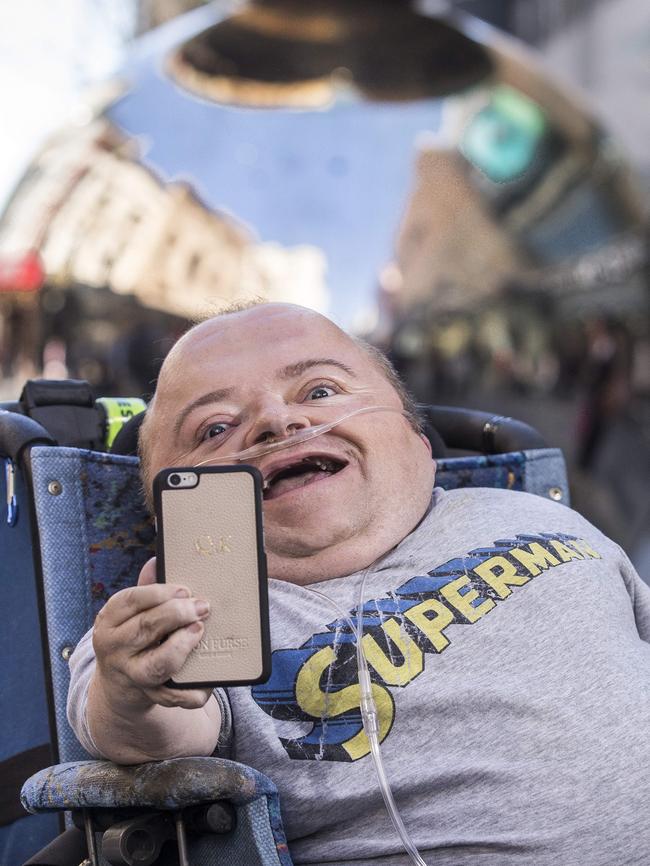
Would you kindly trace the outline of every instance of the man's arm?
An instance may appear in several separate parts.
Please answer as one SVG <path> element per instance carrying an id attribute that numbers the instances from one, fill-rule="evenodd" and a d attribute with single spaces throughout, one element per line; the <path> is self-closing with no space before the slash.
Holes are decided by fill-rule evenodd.
<path id="1" fill-rule="evenodd" d="M 70 708 L 70 719 L 85 728 L 80 741 L 89 740 L 97 753 L 118 763 L 136 763 L 188 755 L 210 755 L 216 746 L 221 724 L 220 711 L 211 689 L 171 689 L 163 684 L 179 670 L 203 633 L 203 621 L 209 613 L 206 603 L 191 597 L 189 591 L 180 587 L 155 583 L 155 560 L 150 560 L 142 570 L 137 587 L 118 592 L 110 599 L 97 617 L 92 638 L 96 661 L 86 660 L 86 670 L 80 669 L 79 676 L 88 679 L 88 689 L 79 688 L 75 681 L 75 659 L 71 658 L 73 677 L 69 701 L 86 699 L 85 707 Z"/>
<path id="2" fill-rule="evenodd" d="M 101 755 L 119 764 L 132 764 L 183 756 L 210 755 L 216 747 L 221 723 L 220 709 L 214 696 L 210 695 L 204 706 L 191 709 L 180 706 L 175 707 L 115 700 L 97 679 L 93 679 L 89 687 L 87 709 L 87 724 L 94 744 Z"/>

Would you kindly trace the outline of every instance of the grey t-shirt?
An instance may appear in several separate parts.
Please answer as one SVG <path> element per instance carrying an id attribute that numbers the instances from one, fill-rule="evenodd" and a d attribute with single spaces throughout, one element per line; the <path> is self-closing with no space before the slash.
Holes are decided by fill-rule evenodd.
<path id="1" fill-rule="evenodd" d="M 502 866 L 509 863 L 536 866 L 617 866 L 650 862 L 650 589 L 640 581 L 622 551 L 575 512 L 539 497 L 499 490 L 435 491 L 432 508 L 417 528 L 367 573 L 363 598 L 364 642 L 379 718 L 383 760 L 401 815 L 426 863 L 438 866 Z M 270 580 L 273 674 L 264 685 L 226 690 L 232 718 L 222 735 L 231 756 L 268 774 L 279 788 L 285 826 L 294 863 L 406 866 L 409 862 L 384 808 L 360 717 L 354 637 L 348 618 L 356 613 L 361 573 L 304 587 Z M 86 746 L 84 682 L 92 664 L 90 644 L 85 640 L 73 667 L 70 718 Z"/>

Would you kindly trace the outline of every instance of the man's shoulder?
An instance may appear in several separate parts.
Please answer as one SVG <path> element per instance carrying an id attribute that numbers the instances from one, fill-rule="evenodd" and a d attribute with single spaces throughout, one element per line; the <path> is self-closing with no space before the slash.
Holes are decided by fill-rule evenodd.
<path id="1" fill-rule="evenodd" d="M 447 491 L 439 488 L 435 490 L 432 510 L 401 547 L 402 554 L 408 553 L 415 557 L 434 558 L 438 561 L 451 560 L 473 551 L 501 553 L 509 547 L 533 544 L 542 546 L 553 541 L 563 544 L 563 539 L 580 539 L 604 556 L 618 560 L 621 552 L 619 547 L 579 513 L 564 505 L 541 496 L 519 491 L 488 488 L 463 488 Z"/>
<path id="2" fill-rule="evenodd" d="M 564 504 L 536 494 L 529 493 L 525 491 L 501 488 L 483 487 L 461 487 L 444 491 L 444 498 L 451 502 L 463 502 L 468 505 L 481 506 L 491 501 L 510 506 L 523 506 L 532 508 L 565 511 L 573 511 Z"/>
<path id="3" fill-rule="evenodd" d="M 583 516 L 566 505 L 538 495 L 520 491 L 498 488 L 459 488 L 442 492 L 438 500 L 440 517 L 452 521 L 458 519 L 460 527 L 474 521 L 519 526 L 530 525 L 530 521 L 550 521 L 559 528 L 566 527 L 586 529 L 599 533 Z"/>

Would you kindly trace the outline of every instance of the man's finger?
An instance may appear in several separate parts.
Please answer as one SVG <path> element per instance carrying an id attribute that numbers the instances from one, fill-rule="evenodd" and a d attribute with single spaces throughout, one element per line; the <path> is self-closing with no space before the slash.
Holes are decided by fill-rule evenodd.
<path id="1" fill-rule="evenodd" d="M 159 643 L 178 629 L 207 618 L 209 611 L 209 604 L 205 601 L 193 598 L 189 599 L 175 597 L 131 618 L 115 629 L 111 639 L 111 643 L 122 648 L 129 655 L 135 655 Z"/>
<path id="2" fill-rule="evenodd" d="M 156 583 L 156 557 L 151 557 L 141 569 L 137 583 L 140 586 Z"/>
<path id="3" fill-rule="evenodd" d="M 126 673 L 134 683 L 142 688 L 149 688 L 162 685 L 181 669 L 191 651 L 198 643 L 203 633 L 204 627 L 202 622 L 194 622 L 171 633 L 165 641 L 159 645 L 131 657 L 126 663 Z"/>
<path id="4" fill-rule="evenodd" d="M 121 590 L 113 595 L 99 613 L 96 620 L 95 629 L 104 627 L 115 628 L 140 613 L 161 604 L 173 598 L 190 598 L 190 592 L 187 588 L 174 585 L 154 583 L 149 585 L 137 586 Z"/>

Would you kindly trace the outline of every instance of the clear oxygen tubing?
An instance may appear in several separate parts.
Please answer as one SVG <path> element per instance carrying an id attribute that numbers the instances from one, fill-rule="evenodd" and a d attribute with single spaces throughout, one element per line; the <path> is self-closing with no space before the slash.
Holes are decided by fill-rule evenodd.
<path id="1" fill-rule="evenodd" d="M 418 866 L 427 866 L 402 820 L 400 813 L 394 799 L 381 754 L 379 738 L 379 728 L 376 707 L 372 693 L 372 685 L 363 646 L 363 603 L 366 578 L 374 563 L 364 569 L 359 589 L 356 624 L 346 612 L 342 610 L 336 602 L 324 593 L 309 586 L 304 587 L 329 602 L 341 618 L 347 622 L 355 637 L 360 695 L 360 707 L 364 731 L 369 742 L 376 774 L 384 803 L 390 818 L 412 863 Z"/>
<path id="2" fill-rule="evenodd" d="M 370 676 L 363 648 L 363 619 L 362 612 L 364 591 L 367 576 L 374 562 L 363 571 L 359 592 L 356 625 L 330 596 L 309 586 L 305 588 L 330 603 L 342 619 L 348 623 L 355 637 L 360 695 L 360 707 L 364 730 L 370 745 L 372 757 L 381 793 L 390 818 L 412 863 L 418 866 L 426 866 L 399 814 L 384 767 L 378 735 L 379 729 Z M 238 452 L 207 458 L 193 465 L 198 466 L 219 463 L 245 462 L 278 451 L 291 448 L 324 434 L 353 417 L 363 414 L 382 411 L 397 412 L 405 416 L 405 411 L 389 406 L 366 406 L 355 409 L 332 421 L 306 428 L 283 439 L 258 444 Z"/>
<path id="3" fill-rule="evenodd" d="M 382 411 L 394 412 L 405 415 L 403 410 L 388 406 L 366 406 L 355 409 L 332 421 L 305 428 L 287 437 L 274 441 L 259 443 L 241 451 L 208 458 L 194 464 L 195 467 L 217 463 L 245 462 L 267 454 L 293 447 L 327 433 L 335 427 L 356 416 L 363 414 Z M 180 461 L 189 453 L 187 452 L 176 459 Z"/>

